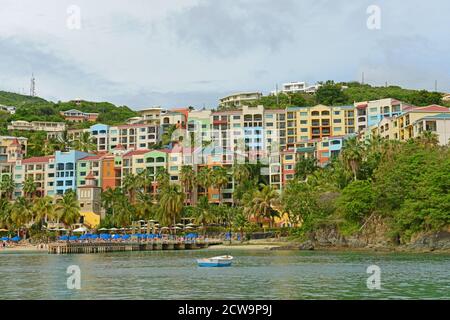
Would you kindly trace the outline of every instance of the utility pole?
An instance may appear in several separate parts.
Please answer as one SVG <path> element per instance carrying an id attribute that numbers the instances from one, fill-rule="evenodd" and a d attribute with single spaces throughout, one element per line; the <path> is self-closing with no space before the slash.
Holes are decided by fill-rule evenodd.
<path id="1" fill-rule="evenodd" d="M 279 106 L 279 102 L 278 89 L 278 84 L 276 84 L 276 88 L 275 95 L 276 93 L 276 98 L 277 108 Z"/>
<path id="2" fill-rule="evenodd" d="M 437 80 L 435 80 L 435 90 L 433 91 L 437 92 Z"/>
<path id="3" fill-rule="evenodd" d="M 35 97 L 36 93 L 35 88 L 35 81 L 34 74 L 32 74 L 30 86 L 30 95 L 31 97 Z"/>
<path id="4" fill-rule="evenodd" d="M 364 72 L 362 72 L 362 79 L 361 84 L 364 85 L 364 81 L 365 81 L 364 77 L 364 75 L 365 77 Z"/>

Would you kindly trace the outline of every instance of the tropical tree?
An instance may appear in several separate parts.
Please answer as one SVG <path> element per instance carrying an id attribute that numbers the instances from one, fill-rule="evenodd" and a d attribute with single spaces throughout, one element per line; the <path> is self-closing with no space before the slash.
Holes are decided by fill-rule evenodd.
<path id="1" fill-rule="evenodd" d="M 137 201 L 135 206 L 136 208 L 136 218 L 141 219 L 147 220 L 154 217 L 155 210 L 154 205 L 153 205 L 151 196 L 149 194 L 142 192 L 138 192 L 137 195 Z"/>
<path id="2" fill-rule="evenodd" d="M 182 211 L 185 197 L 185 195 L 182 191 L 180 186 L 175 184 L 168 184 L 161 189 L 161 193 L 159 203 L 159 221 L 163 224 L 167 225 L 171 223 L 175 225 L 177 219 Z"/>
<path id="3" fill-rule="evenodd" d="M 35 194 L 37 190 L 37 187 L 33 177 L 32 176 L 28 176 L 25 180 L 23 186 L 23 190 L 25 197 L 30 198 L 28 199 L 33 199 Z"/>
<path id="4" fill-rule="evenodd" d="M 438 145 L 439 143 L 439 139 L 437 134 L 431 131 L 430 131 L 426 130 L 428 131 L 423 131 L 419 137 L 417 138 L 420 144 L 421 144 L 426 147 L 433 147 Z"/>
<path id="5" fill-rule="evenodd" d="M 212 171 L 210 168 L 206 167 L 201 167 L 203 168 L 200 168 L 197 174 L 197 182 L 199 186 L 205 190 L 205 191 L 207 195 L 208 190 L 211 186 L 213 182 L 212 179 Z"/>
<path id="6" fill-rule="evenodd" d="M 18 197 L 15 201 L 12 207 L 11 218 L 14 225 L 19 229 L 25 226 L 34 220 L 34 215 L 32 203 L 31 201 L 24 197 Z"/>
<path id="7" fill-rule="evenodd" d="M 211 212 L 211 207 L 209 203 L 208 198 L 207 196 L 204 196 L 200 197 L 198 202 L 196 206 L 194 207 L 193 208 L 192 212 L 193 216 L 195 219 L 195 223 L 203 226 L 203 231 L 205 234 L 206 230 L 205 226 L 210 223 L 214 221 L 214 216 Z"/>
<path id="8" fill-rule="evenodd" d="M 53 141 L 55 149 L 61 151 L 68 151 L 70 148 L 72 144 L 72 142 L 69 137 L 67 130 L 66 130 L 63 132 L 57 137 L 56 141 Z"/>
<path id="9" fill-rule="evenodd" d="M 222 189 L 227 185 L 229 181 L 229 177 L 226 169 L 222 167 L 216 167 L 218 168 L 214 168 L 212 178 L 212 184 L 218 189 L 219 197 L 219 203 L 222 203 Z"/>
<path id="10" fill-rule="evenodd" d="M 248 167 L 244 164 L 239 164 L 235 163 L 233 167 L 233 179 L 239 184 L 249 180 L 251 175 L 251 173 Z"/>
<path id="11" fill-rule="evenodd" d="M 257 220 L 261 217 L 269 218 L 271 222 L 270 223 L 272 227 L 275 217 L 279 216 L 279 213 L 273 207 L 279 204 L 279 193 L 269 185 L 262 185 L 260 190 L 259 190 L 254 193 L 252 201 L 250 203 L 251 207 L 250 212 L 254 214 Z"/>
<path id="12" fill-rule="evenodd" d="M 195 189 L 196 183 L 196 174 L 192 167 L 193 166 L 185 165 L 181 167 L 180 176 L 180 180 L 183 186 L 185 191 L 189 193 L 190 198 L 190 202 L 192 205 L 193 201 L 193 190 Z"/>
<path id="13" fill-rule="evenodd" d="M 309 157 L 307 158 L 303 158 L 298 160 L 295 165 L 295 176 L 297 179 L 304 180 L 306 179 L 308 175 L 314 173 L 317 169 L 318 168 L 317 163 L 317 159 L 313 157 Z"/>
<path id="14" fill-rule="evenodd" d="M 96 146 L 93 142 L 91 137 L 90 132 L 82 132 L 78 138 L 74 140 L 71 144 L 71 147 L 78 151 L 89 152 L 95 150 L 96 150 Z"/>
<path id="15" fill-rule="evenodd" d="M 363 156 L 363 149 L 360 142 L 358 141 L 357 137 L 352 137 L 344 141 L 345 142 L 341 152 L 341 156 L 343 161 L 345 165 L 352 173 L 355 181 L 357 179 L 357 175 Z"/>
<path id="16" fill-rule="evenodd" d="M 15 187 L 15 183 L 13 178 L 12 175 L 3 175 L 2 180 L 0 183 L 0 194 L 2 197 L 4 193 L 5 194 L 7 199 L 11 200 Z"/>
<path id="17" fill-rule="evenodd" d="M 0 198 L 0 226 L 9 228 L 12 224 L 12 216 L 11 218 L 12 207 L 11 203 L 6 199 L 4 198 Z"/>
<path id="18" fill-rule="evenodd" d="M 141 179 L 137 176 L 131 173 L 127 175 L 126 175 L 122 183 L 123 190 L 125 191 L 129 198 L 130 203 L 133 204 L 135 203 L 135 196 L 136 192 L 141 186 Z"/>
<path id="19" fill-rule="evenodd" d="M 75 192 L 69 189 L 61 198 L 57 200 L 56 207 L 56 212 L 57 222 L 63 222 L 67 227 L 79 221 L 80 215 L 80 208 L 78 200 Z"/>
<path id="20" fill-rule="evenodd" d="M 45 196 L 36 200 L 35 201 L 33 205 L 33 210 L 35 218 L 43 223 L 56 218 L 56 209 L 53 203 L 53 198 L 49 196 Z"/>
<path id="21" fill-rule="evenodd" d="M 158 167 L 156 171 L 155 178 L 156 182 L 157 180 L 158 186 L 159 188 L 163 188 L 170 184 L 170 176 L 167 170 L 163 167 Z"/>

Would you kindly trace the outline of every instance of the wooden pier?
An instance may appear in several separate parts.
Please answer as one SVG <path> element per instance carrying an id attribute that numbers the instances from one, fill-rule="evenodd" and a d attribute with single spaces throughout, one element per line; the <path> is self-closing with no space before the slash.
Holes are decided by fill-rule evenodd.
<path id="1" fill-rule="evenodd" d="M 205 240 L 190 240 L 186 241 L 176 240 L 160 240 L 133 242 L 113 242 L 115 241 L 107 242 L 59 242 L 48 244 L 48 254 L 71 254 L 82 253 L 86 254 L 91 253 L 101 253 L 127 251 L 143 251 L 166 250 L 189 250 L 207 248 L 208 246 L 222 244 L 222 240 L 212 239 Z"/>

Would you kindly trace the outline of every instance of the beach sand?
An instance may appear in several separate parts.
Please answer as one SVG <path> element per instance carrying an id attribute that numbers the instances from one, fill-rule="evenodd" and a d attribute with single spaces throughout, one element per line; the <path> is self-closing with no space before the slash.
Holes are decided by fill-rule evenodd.
<path id="1" fill-rule="evenodd" d="M 1 253 L 14 252 L 34 252 L 45 251 L 48 249 L 40 249 L 36 246 L 26 245 L 28 246 L 17 246 L 5 247 L 7 248 L 0 247 L 0 255 Z"/>

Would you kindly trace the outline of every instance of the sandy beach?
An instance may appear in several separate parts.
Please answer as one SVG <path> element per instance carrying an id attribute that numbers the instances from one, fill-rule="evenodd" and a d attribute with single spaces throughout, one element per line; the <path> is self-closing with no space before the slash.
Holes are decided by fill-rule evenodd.
<path id="1" fill-rule="evenodd" d="M 22 246 L 18 245 L 20 246 L 14 246 L 8 247 L 2 248 L 4 247 L 0 247 L 0 255 L 1 253 L 18 252 L 33 252 L 46 251 L 46 247 L 45 249 L 39 249 L 37 245 L 36 246 L 32 245 Z"/>

